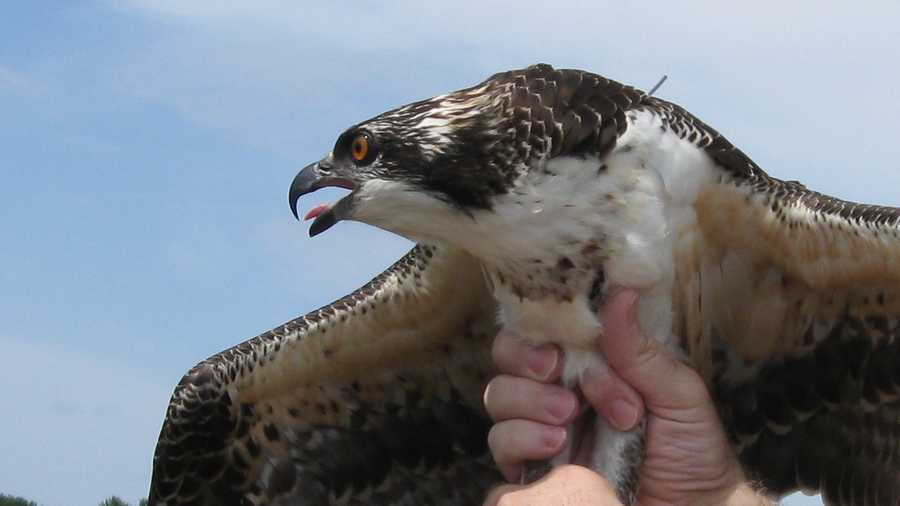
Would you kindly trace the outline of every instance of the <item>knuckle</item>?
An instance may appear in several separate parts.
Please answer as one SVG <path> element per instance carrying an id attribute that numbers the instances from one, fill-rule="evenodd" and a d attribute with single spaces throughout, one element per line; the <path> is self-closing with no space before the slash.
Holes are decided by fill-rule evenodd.
<path id="1" fill-rule="evenodd" d="M 642 336 L 637 340 L 636 353 L 640 360 L 647 361 L 655 359 L 660 354 L 661 348 L 658 342 L 651 338 Z"/>
<path id="2" fill-rule="evenodd" d="M 651 338 L 642 337 L 635 346 L 634 357 L 630 368 L 645 370 L 649 368 L 653 368 L 666 367 L 665 374 L 674 373 L 672 361 L 666 354 L 666 351 L 660 343 Z"/>

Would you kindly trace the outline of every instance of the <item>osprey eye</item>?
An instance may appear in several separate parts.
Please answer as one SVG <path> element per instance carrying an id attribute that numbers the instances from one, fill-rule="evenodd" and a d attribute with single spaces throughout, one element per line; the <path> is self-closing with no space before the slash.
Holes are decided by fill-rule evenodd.
<path id="1" fill-rule="evenodd" d="M 364 134 L 361 134 L 355 137 L 351 145 L 351 155 L 354 160 L 358 162 L 361 162 L 365 160 L 369 153 L 369 141 L 368 136 Z"/>

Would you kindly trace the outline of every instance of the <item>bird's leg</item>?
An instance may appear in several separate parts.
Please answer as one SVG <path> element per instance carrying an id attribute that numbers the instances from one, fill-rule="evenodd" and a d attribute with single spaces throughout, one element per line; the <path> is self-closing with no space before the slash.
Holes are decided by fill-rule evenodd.
<path id="1" fill-rule="evenodd" d="M 643 461 L 644 449 L 644 426 L 643 422 L 633 429 L 625 432 L 615 429 L 592 409 L 584 409 L 567 428 L 567 439 L 561 452 L 550 460 L 525 462 L 521 478 L 522 484 L 537 481 L 548 473 L 552 467 L 572 463 L 585 466 L 604 476 L 613 486 L 623 504 L 627 506 L 633 504 L 637 491 L 639 470 Z M 578 388 L 577 380 L 587 367 L 603 368 L 608 367 L 597 352 L 581 350 L 565 350 L 566 362 L 564 366 L 563 385 L 577 392 Z"/>
<path id="2" fill-rule="evenodd" d="M 607 420 L 591 409 L 579 417 L 586 420 L 579 424 L 573 424 L 574 435 L 572 441 L 578 443 L 578 450 L 572 462 L 584 465 L 604 476 L 616 490 L 622 503 L 627 506 L 633 504 L 637 491 L 639 470 L 643 462 L 645 425 L 641 423 L 630 431 L 620 431 L 612 427 Z M 609 367 L 599 354 L 593 351 L 573 350 L 567 352 L 567 368 L 572 367 L 571 371 L 564 371 L 564 377 L 580 378 L 587 368 L 605 369 Z"/>
<path id="3" fill-rule="evenodd" d="M 630 431 L 623 432 L 613 428 L 605 418 L 594 415 L 595 421 L 592 433 L 586 434 L 584 438 L 593 440 L 588 467 L 596 471 L 607 479 L 615 489 L 620 500 L 626 506 L 634 504 L 638 488 L 639 471 L 644 459 L 644 443 L 645 425 L 643 421 Z"/>

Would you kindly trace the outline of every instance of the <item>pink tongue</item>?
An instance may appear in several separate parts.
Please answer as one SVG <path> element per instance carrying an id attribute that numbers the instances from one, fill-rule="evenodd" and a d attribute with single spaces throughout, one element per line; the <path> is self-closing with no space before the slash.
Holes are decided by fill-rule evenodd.
<path id="1" fill-rule="evenodd" d="M 328 204 L 320 204 L 312 209 L 305 215 L 304 220 L 309 220 L 315 218 L 324 212 L 328 210 L 331 206 Z"/>

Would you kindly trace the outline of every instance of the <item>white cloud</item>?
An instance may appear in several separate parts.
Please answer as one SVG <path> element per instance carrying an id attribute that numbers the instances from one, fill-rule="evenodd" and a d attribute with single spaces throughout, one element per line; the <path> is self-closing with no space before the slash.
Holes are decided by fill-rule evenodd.
<path id="1" fill-rule="evenodd" d="M 135 503 L 148 489 L 153 450 L 172 386 L 156 384 L 140 371 L 115 363 L 103 357 L 87 355 L 22 339 L 0 337 L 0 348 L 7 359 L 0 371 L 4 416 L 0 418 L 0 456 L 0 491 L 25 496 L 46 506 L 85 505 L 97 504 L 104 498 L 117 493 Z M 65 487 L 53 486 L 57 479 L 64 479 Z"/>

